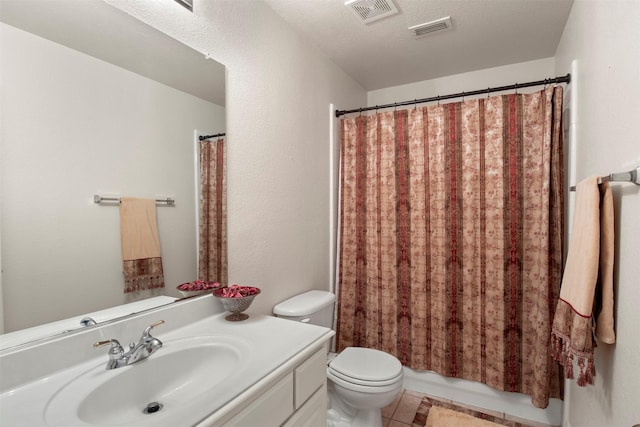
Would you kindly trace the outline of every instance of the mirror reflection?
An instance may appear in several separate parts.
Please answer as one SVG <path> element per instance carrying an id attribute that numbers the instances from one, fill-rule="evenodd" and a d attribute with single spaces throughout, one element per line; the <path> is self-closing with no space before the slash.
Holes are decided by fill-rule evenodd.
<path id="1" fill-rule="evenodd" d="M 5 333 L 130 303 L 123 314 L 145 309 L 144 301 L 151 297 L 162 303 L 182 296 L 175 287 L 198 278 L 199 189 L 200 185 L 199 135 L 225 132 L 224 66 L 191 49 L 102 1 L 70 2 L 66 1 L 32 2 L 5 0 L 1 2 L 2 78 L 1 217 L 2 306 Z M 175 204 L 159 203 L 154 204 L 165 287 L 125 293 L 119 201 L 94 203 L 94 195 L 109 198 L 175 199 Z M 226 273 L 226 224 L 216 220 L 217 227 L 224 227 L 225 237 L 214 241 Z"/>

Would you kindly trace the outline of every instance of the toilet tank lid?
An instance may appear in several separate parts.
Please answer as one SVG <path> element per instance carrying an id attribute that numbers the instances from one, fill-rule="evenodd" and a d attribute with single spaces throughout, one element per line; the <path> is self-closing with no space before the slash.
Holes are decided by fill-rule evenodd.
<path id="1" fill-rule="evenodd" d="M 313 290 L 295 296 L 284 301 L 276 305 L 273 310 L 274 314 L 281 316 L 288 316 L 292 317 L 297 316 L 305 316 L 317 312 L 334 303 L 335 299 L 335 295 L 327 291 Z"/>

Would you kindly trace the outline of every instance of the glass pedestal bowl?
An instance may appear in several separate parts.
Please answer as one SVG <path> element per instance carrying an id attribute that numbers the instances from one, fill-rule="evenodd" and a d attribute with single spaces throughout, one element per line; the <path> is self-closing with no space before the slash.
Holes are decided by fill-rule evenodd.
<path id="1" fill-rule="evenodd" d="M 256 296 L 260 293 L 260 289 L 254 287 L 233 285 L 229 287 L 217 289 L 213 291 L 213 295 L 221 301 L 225 310 L 231 313 L 224 318 L 229 321 L 240 321 L 248 319 L 250 316 L 243 312 L 248 309 Z"/>

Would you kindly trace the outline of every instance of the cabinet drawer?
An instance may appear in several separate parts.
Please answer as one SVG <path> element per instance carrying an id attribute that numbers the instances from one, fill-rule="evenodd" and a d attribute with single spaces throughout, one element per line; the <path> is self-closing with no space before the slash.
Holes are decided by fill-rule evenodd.
<path id="1" fill-rule="evenodd" d="M 295 386 L 295 409 L 300 408 L 309 397 L 320 387 L 326 383 L 326 367 L 327 355 L 325 347 L 323 347 L 302 363 L 294 370 Z"/>
<path id="2" fill-rule="evenodd" d="M 259 426 L 264 427 L 279 426 L 294 412 L 293 407 L 293 374 L 289 373 L 287 376 L 270 388 L 262 395 L 231 420 L 224 426 L 251 427 Z"/>

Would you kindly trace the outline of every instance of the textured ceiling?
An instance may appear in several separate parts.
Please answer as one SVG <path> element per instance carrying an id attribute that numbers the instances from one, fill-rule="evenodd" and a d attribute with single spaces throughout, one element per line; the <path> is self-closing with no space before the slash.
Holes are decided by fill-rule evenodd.
<path id="1" fill-rule="evenodd" d="M 314 45 L 367 90 L 372 90 L 499 66 L 554 56 L 560 38 L 574 0 L 393 0 L 401 13 L 365 25 L 345 4 L 343 0 L 263 0 L 308 42 Z M 115 18 L 128 18 L 98 0 L 72 0 L 42 1 L 2 0 L 0 4 L 1 20 L 161 81 L 224 106 L 224 67 L 209 60 L 208 68 L 217 69 L 205 71 L 199 76 L 192 73 L 205 69 L 201 65 L 184 67 L 191 61 L 202 61 L 202 55 L 192 51 L 182 50 L 183 46 L 174 42 L 176 50 L 169 53 L 167 41 L 146 33 L 146 26 L 113 25 Z M 438 19 L 451 15 L 452 29 L 416 38 L 409 33 L 408 27 Z M 207 79 L 216 74 L 216 85 Z M 131 40 L 142 41 L 137 46 Z M 159 71 L 164 75 L 151 76 Z M 205 84 L 198 84 L 203 76 Z"/>
<path id="2" fill-rule="evenodd" d="M 345 0 L 263 0 L 307 40 L 318 48 L 367 90 L 372 90 L 499 66 L 554 56 L 572 5 L 573 0 L 393 0 L 401 13 L 365 25 L 353 12 L 344 5 Z M 406 28 L 445 17 L 451 15 L 452 29 L 416 38 Z"/>

